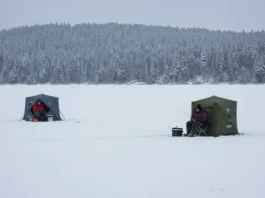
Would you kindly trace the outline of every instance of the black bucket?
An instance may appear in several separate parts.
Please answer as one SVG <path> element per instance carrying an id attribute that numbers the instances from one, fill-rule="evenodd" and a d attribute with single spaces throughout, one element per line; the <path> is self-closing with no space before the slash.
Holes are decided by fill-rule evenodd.
<path id="1" fill-rule="evenodd" d="M 183 132 L 183 129 L 181 128 L 172 128 L 172 134 L 173 138 L 175 136 L 182 136 Z"/>

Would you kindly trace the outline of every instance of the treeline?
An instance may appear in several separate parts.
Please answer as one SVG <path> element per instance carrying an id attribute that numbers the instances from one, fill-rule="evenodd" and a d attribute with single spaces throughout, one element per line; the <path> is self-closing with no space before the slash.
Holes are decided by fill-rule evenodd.
<path id="1" fill-rule="evenodd" d="M 8 83 L 12 84 L 19 83 L 27 84 L 46 83 L 117 83 L 140 82 L 151 84 L 156 83 L 162 84 L 171 83 L 203 82 L 214 83 L 265 83 L 265 31 L 250 32 L 214 31 L 195 28 L 185 29 L 169 27 L 137 25 L 110 24 L 81 24 L 73 26 L 66 24 L 37 25 L 29 27 L 21 27 L 0 31 L 0 83 Z"/>

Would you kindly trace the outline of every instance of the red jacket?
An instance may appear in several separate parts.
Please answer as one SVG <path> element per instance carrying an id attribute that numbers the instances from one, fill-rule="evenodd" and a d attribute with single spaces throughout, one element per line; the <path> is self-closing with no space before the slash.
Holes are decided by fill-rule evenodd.
<path id="1" fill-rule="evenodd" d="M 33 107 L 33 111 L 36 112 L 44 111 L 44 107 L 41 103 L 40 105 L 38 104 L 34 104 Z"/>
<path id="2" fill-rule="evenodd" d="M 206 121 L 208 121 L 208 115 L 206 111 L 202 108 L 199 112 L 197 112 L 195 111 L 193 118 L 194 119 L 197 121 L 203 121 L 201 122 Z"/>

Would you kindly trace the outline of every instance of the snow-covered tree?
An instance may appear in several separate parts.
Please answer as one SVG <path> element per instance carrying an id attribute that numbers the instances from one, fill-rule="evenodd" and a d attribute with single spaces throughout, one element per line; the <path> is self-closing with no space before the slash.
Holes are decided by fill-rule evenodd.
<path id="1" fill-rule="evenodd" d="M 206 54 L 204 51 L 201 55 L 200 60 L 200 74 L 202 77 L 205 83 L 207 80 L 208 73 L 207 68 L 207 59 Z"/>
<path id="2" fill-rule="evenodd" d="M 257 82 L 262 83 L 265 81 L 265 63 L 263 57 L 261 57 L 256 60 L 254 65 L 255 77 L 257 81 Z"/>
<path id="3" fill-rule="evenodd" d="M 129 81 L 139 81 L 147 83 L 183 83 L 194 80 L 200 77 L 204 83 L 214 78 L 213 82 L 240 82 L 247 83 L 251 82 L 264 83 L 264 76 L 263 72 L 265 52 L 265 32 L 261 31 L 246 33 L 210 31 L 205 29 L 163 27 L 157 26 L 133 25 L 117 24 L 113 23 L 105 24 L 82 24 L 77 25 L 61 24 L 38 25 L 29 27 L 22 27 L 10 30 L 0 31 L 0 83 L 46 83 L 50 82 L 57 83 L 125 83 Z"/>

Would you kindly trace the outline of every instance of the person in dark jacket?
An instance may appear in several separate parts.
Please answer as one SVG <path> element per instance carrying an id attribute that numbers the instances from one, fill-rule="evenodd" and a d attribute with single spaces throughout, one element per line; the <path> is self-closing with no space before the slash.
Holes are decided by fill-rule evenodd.
<path id="1" fill-rule="evenodd" d="M 33 106 L 33 113 L 36 119 L 38 119 L 38 121 L 47 121 L 47 112 L 46 114 L 44 106 L 40 100 L 38 100 L 37 103 L 36 102 Z"/>
<path id="2" fill-rule="evenodd" d="M 199 104 L 196 107 L 195 111 L 191 118 L 191 120 L 187 122 L 186 126 L 187 130 L 187 135 L 192 136 L 194 135 L 192 129 L 195 129 L 197 126 L 204 127 L 208 124 L 208 115 L 204 108 Z"/>

